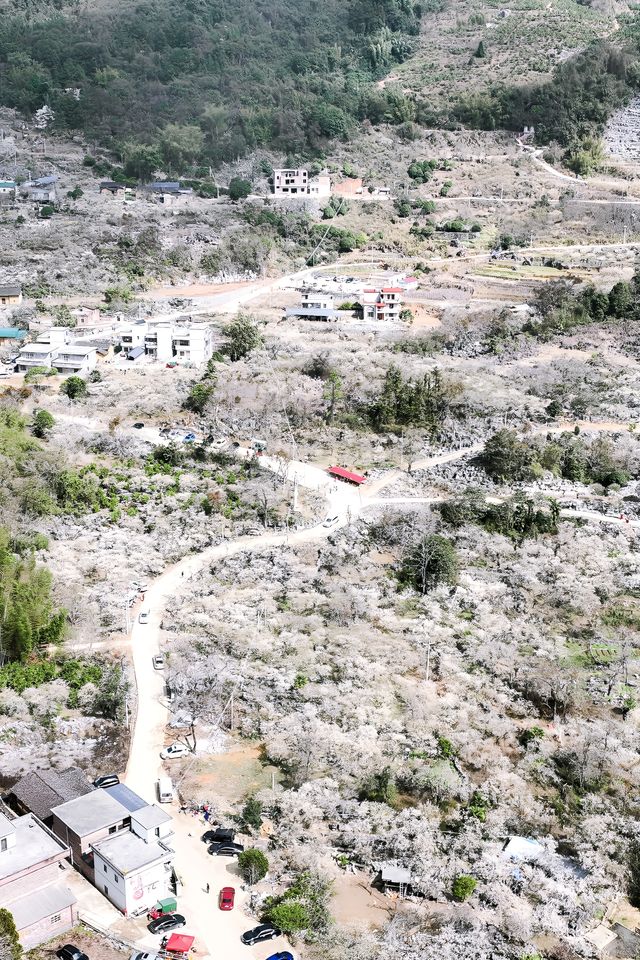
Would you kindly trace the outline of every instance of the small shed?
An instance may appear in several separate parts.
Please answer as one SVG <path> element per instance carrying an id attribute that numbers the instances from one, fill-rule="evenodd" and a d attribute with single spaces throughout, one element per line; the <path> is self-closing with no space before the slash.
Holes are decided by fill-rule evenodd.
<path id="1" fill-rule="evenodd" d="M 127 360 L 137 360 L 140 356 L 144 355 L 145 351 L 143 346 L 137 346 L 128 351 L 127 356 Z"/>
<path id="2" fill-rule="evenodd" d="M 343 480 L 354 485 L 359 486 L 366 482 L 366 478 L 363 476 L 347 470 L 338 466 L 333 466 L 328 468 L 329 475 L 338 479 Z"/>
<path id="3" fill-rule="evenodd" d="M 381 886 L 385 892 L 396 892 L 403 896 L 410 892 L 412 880 L 412 873 L 410 869 L 390 864 L 382 864 L 376 879 L 376 885 Z"/>

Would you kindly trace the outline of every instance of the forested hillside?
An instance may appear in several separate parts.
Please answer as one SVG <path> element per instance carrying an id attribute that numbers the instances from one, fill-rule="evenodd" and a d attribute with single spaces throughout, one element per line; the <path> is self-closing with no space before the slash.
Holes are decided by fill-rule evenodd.
<path id="1" fill-rule="evenodd" d="M 419 27 L 421 5 L 410 0 L 323 0 L 188 0 L 124 2 L 65 7 L 58 3 L 10 3 L 0 18 L 0 97 L 3 104 L 31 113 L 46 103 L 53 109 L 57 128 L 77 129 L 121 149 L 128 142 L 142 142 L 157 149 L 166 163 L 177 169 L 187 162 L 214 163 L 234 158 L 255 147 L 267 145 L 294 152 L 317 149 L 329 138 L 345 137 L 356 118 L 403 120 L 402 94 L 380 92 L 370 82 L 407 56 Z"/>
<path id="2" fill-rule="evenodd" d="M 453 117 L 465 125 L 489 130 L 503 128 L 521 131 L 526 124 L 535 124 L 537 141 L 544 144 L 556 141 L 574 153 L 602 134 L 606 121 L 613 111 L 625 103 L 640 90 L 640 18 L 636 12 L 621 31 L 610 40 L 597 40 L 575 56 L 557 66 L 551 79 L 541 84 L 515 84 L 496 86 L 488 94 L 476 95 L 471 93 L 454 107 Z"/>

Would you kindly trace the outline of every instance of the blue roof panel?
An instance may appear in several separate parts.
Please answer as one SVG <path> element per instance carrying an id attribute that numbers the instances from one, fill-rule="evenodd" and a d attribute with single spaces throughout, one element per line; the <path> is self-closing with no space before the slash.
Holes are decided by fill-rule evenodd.
<path id="1" fill-rule="evenodd" d="M 124 784 L 120 783 L 111 787 L 105 788 L 105 792 L 123 805 L 131 813 L 149 805 L 145 801 Z"/>

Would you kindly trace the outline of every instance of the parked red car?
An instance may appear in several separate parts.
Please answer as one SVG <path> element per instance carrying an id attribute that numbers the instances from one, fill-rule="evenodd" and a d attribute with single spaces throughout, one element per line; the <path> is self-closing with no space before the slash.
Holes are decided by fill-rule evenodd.
<path id="1" fill-rule="evenodd" d="M 235 889 L 231 887 L 225 887 L 221 889 L 219 896 L 219 909 L 223 911 L 229 911 L 233 909 L 235 900 Z"/>

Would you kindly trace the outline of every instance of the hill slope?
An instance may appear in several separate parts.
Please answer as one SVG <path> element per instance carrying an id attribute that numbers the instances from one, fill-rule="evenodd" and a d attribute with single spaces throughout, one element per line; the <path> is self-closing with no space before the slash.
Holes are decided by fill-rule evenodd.
<path id="1" fill-rule="evenodd" d="M 407 56 L 419 27 L 420 7 L 409 0 L 353 0 L 347 5 L 334 0 L 147 0 L 141 3 L 124 0 L 111 6 L 65 7 L 47 2 L 17 13 L 15 4 L 7 9 L 0 26 L 0 96 L 4 105 L 31 112 L 47 103 L 53 109 L 58 127 L 75 128 L 117 146 L 131 139 L 159 146 L 166 162 L 179 165 L 194 158 L 209 164 L 236 157 L 256 146 L 268 145 L 291 151 L 320 147 L 327 138 L 346 136 L 354 119 L 372 114 L 374 119 L 393 118 L 397 96 L 371 94 L 371 81 Z M 80 88 L 79 100 L 68 88 Z"/>

